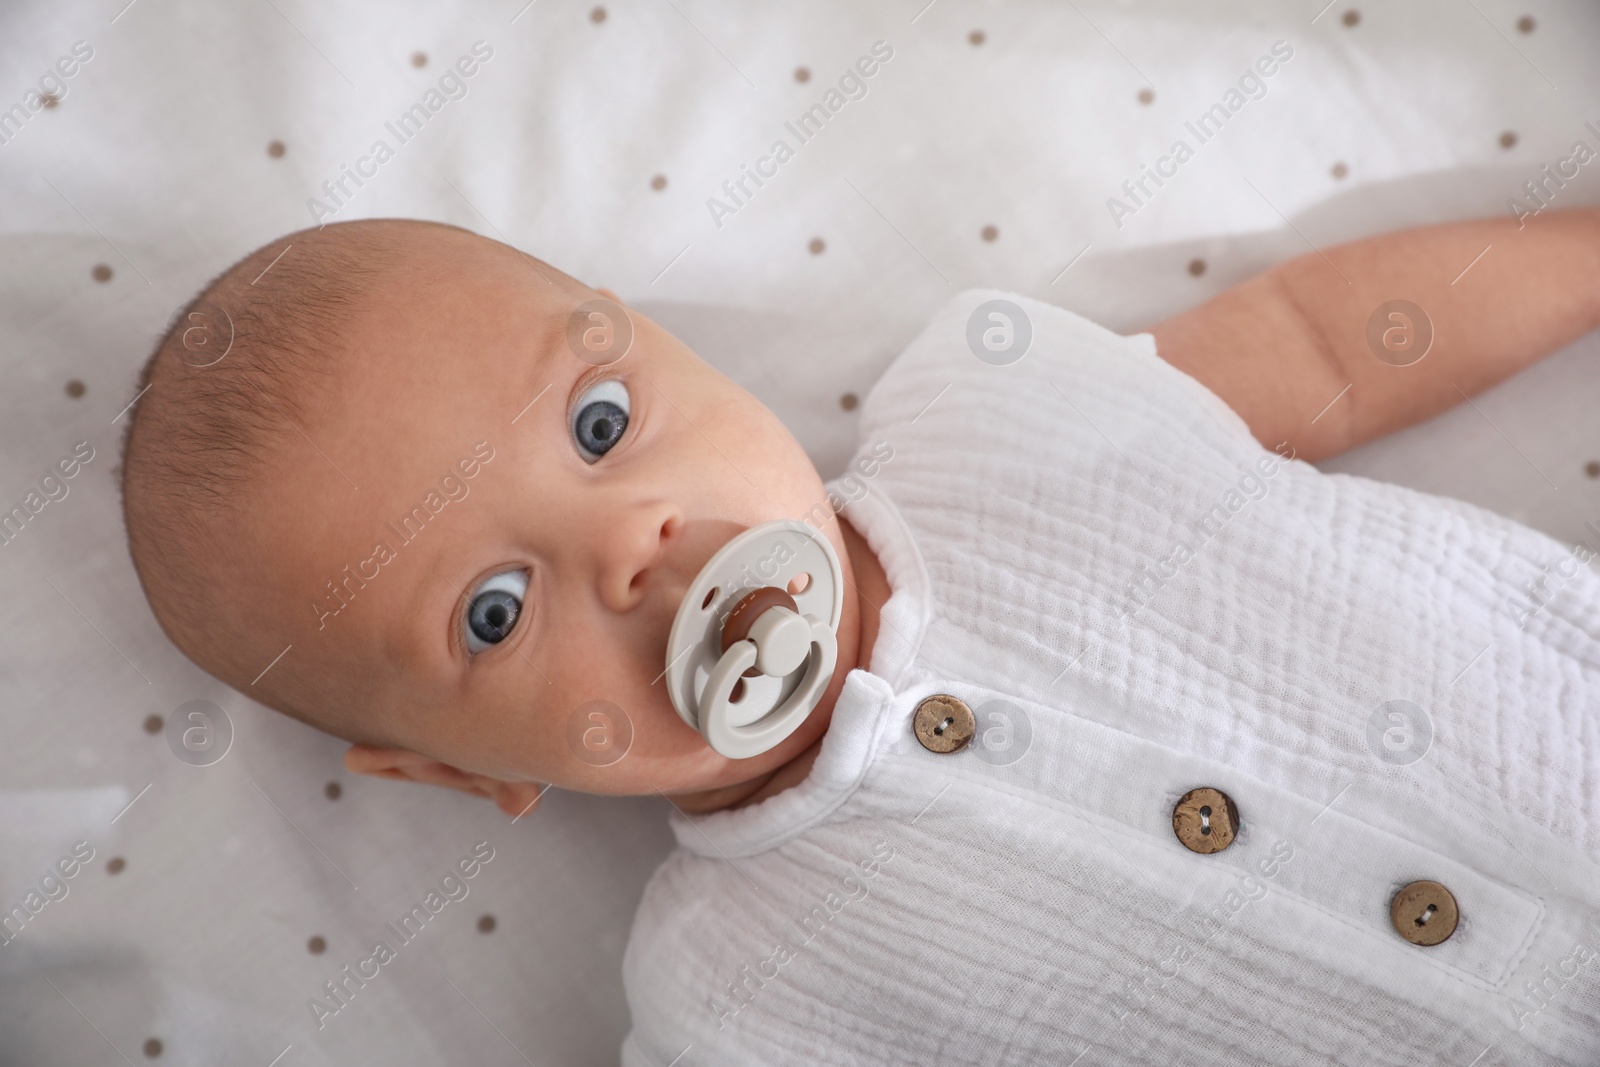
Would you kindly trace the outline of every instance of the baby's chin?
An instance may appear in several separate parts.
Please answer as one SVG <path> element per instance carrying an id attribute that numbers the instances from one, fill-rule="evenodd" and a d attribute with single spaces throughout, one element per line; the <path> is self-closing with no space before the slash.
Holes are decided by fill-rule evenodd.
<path id="1" fill-rule="evenodd" d="M 566 760 L 561 772 L 548 779 L 532 774 L 534 780 L 553 780 L 564 788 L 597 795 L 630 796 L 663 794 L 674 797 L 735 788 L 765 778 L 806 751 L 826 729 L 825 719 L 819 722 L 816 712 L 791 736 L 768 752 L 747 759 L 731 759 L 716 752 L 699 733 L 682 721 L 668 705 L 663 711 L 671 720 L 654 719 L 654 727 L 646 734 L 648 720 L 633 715 L 637 731 L 629 750 L 619 757 L 591 754 Z M 614 757 L 616 761 L 602 766 L 588 761 Z"/>

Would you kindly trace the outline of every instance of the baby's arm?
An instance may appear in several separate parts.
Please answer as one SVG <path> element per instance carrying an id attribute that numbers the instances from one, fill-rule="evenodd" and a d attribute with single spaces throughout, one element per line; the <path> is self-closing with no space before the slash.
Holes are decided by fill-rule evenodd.
<path id="1" fill-rule="evenodd" d="M 1263 446 L 1274 447 L 1287 440 L 1300 459 L 1322 459 L 1442 411 L 1600 326 L 1600 208 L 1584 208 L 1529 217 L 1521 230 L 1516 219 L 1472 221 L 1399 231 L 1307 254 L 1273 268 L 1151 329 L 1161 356 L 1207 386 L 1237 411 Z M 1398 367 L 1377 358 L 1367 342 L 1368 319 L 1390 300 L 1408 300 L 1424 309 L 1435 331 L 1431 349 L 1419 363 Z"/>

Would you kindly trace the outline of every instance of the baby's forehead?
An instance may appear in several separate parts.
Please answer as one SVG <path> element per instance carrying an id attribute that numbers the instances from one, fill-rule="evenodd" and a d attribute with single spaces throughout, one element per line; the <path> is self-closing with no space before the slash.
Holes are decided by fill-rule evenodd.
<path id="1" fill-rule="evenodd" d="M 574 280 L 539 266 L 529 258 L 492 242 L 477 242 L 441 255 L 423 244 L 391 269 L 352 315 L 343 363 L 351 376 L 399 376 L 402 384 L 446 386 L 453 392 L 472 391 L 484 382 L 469 376 L 470 372 L 496 371 L 492 380 L 501 383 L 537 362 L 553 372 L 565 347 L 565 336 L 572 313 L 597 294 Z"/>
<path id="2" fill-rule="evenodd" d="M 500 454 L 531 431 L 536 420 L 517 417 L 560 378 L 588 368 L 569 352 L 566 337 L 570 316 L 593 292 L 568 279 L 564 285 L 545 278 L 519 255 L 484 255 L 470 246 L 450 254 L 401 259 L 346 325 L 335 374 L 314 393 L 301 434 L 289 429 L 271 445 L 278 458 L 256 510 L 300 514 L 302 519 L 278 532 L 279 557 L 298 571 L 327 555 L 367 550 L 407 513 L 433 496 L 446 500 L 464 479 L 464 469 L 481 468 L 484 453 Z"/>

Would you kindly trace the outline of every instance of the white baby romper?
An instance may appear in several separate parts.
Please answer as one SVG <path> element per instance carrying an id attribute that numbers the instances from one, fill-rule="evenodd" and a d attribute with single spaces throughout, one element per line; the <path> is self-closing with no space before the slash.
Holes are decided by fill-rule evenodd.
<path id="1" fill-rule="evenodd" d="M 869 671 L 850 671 L 813 770 L 805 781 L 749 808 L 671 819 L 679 846 L 650 879 L 623 961 L 633 1026 L 623 1065 L 1117 1064 L 1600 1065 L 1600 585 L 1587 553 L 1464 503 L 1317 469 L 1262 447 L 1220 399 L 1157 356 L 1151 336 L 1119 337 L 1069 312 L 1014 294 L 969 290 L 954 297 L 879 381 L 862 406 L 860 461 L 829 485 L 884 566 L 891 589 Z M 1389 906 L 1398 889 L 1422 879 L 1444 885 L 1459 907 L 1459 926 L 1444 943 L 1422 947 L 1397 934 Z M 1192 852 L 1174 832 L 1174 804 L 1200 786 L 1232 798 L 1242 827 L 1229 848 Z M 953 695 L 977 713 L 978 737 L 956 753 L 929 750 L 911 728 L 919 701 Z M 988 302 L 1004 298 L 1033 336 L 1020 360 L 976 356 Z"/>

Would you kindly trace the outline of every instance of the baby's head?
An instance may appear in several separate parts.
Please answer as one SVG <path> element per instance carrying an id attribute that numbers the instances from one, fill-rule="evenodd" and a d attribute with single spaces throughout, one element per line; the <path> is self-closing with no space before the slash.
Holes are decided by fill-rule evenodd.
<path id="1" fill-rule="evenodd" d="M 123 501 L 132 558 L 162 629 L 197 664 L 252 698 L 354 743 L 346 763 L 353 769 L 482 791 L 513 815 L 526 809 L 546 783 L 597 794 L 696 793 L 751 780 L 804 752 L 827 725 L 816 716 L 766 755 L 736 762 L 718 755 L 673 710 L 662 677 L 667 636 L 682 595 L 710 555 L 742 529 L 768 520 L 818 515 L 850 578 L 850 560 L 820 479 L 804 451 L 770 410 L 638 312 L 591 320 L 573 313 L 602 294 L 514 249 L 449 225 L 375 219 L 294 233 L 256 251 L 215 280 L 175 320 L 145 368 L 124 446 Z M 581 730 L 605 725 L 576 715 L 593 701 L 608 701 L 626 714 L 634 735 L 627 756 L 607 766 L 585 757 Z"/>

